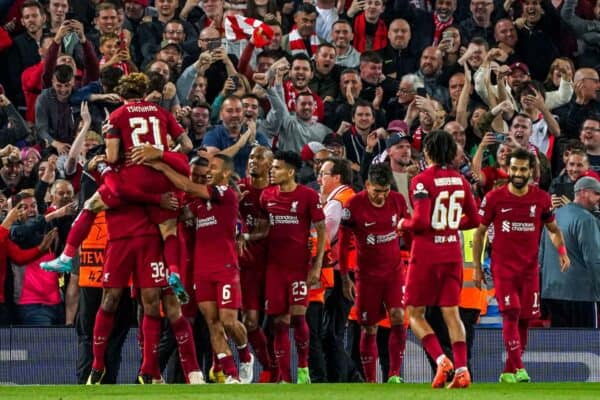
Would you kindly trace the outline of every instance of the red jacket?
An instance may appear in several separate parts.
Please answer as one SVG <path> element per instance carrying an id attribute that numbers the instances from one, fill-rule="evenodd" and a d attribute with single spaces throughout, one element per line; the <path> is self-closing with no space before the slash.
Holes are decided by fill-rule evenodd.
<path id="1" fill-rule="evenodd" d="M 5 298 L 4 289 L 8 259 L 13 261 L 19 265 L 23 265 L 32 262 L 42 254 L 37 246 L 26 250 L 22 249 L 9 239 L 10 232 L 4 227 L 0 226 L 0 303 L 5 303 Z"/>
<path id="2" fill-rule="evenodd" d="M 27 109 L 26 114 L 26 120 L 35 123 L 35 106 L 37 98 L 42 90 L 42 76 L 44 69 L 44 60 L 27 68 L 23 71 L 21 77 L 22 89 L 25 99 Z"/>

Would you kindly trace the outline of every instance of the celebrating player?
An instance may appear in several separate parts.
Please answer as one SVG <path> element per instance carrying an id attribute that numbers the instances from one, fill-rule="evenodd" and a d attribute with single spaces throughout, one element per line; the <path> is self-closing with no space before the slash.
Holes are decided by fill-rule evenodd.
<path id="1" fill-rule="evenodd" d="M 191 142 L 172 114 L 153 103 L 142 100 L 148 89 L 148 79 L 144 74 L 134 73 L 120 79 L 118 90 L 127 103 L 111 113 L 104 128 L 106 132 L 106 161 L 111 164 L 124 161 L 122 155 L 131 153 L 135 148 L 147 143 L 162 150 L 168 146 L 169 137 L 173 138 L 179 145 L 180 150 L 184 152 L 191 150 Z M 85 204 L 84 208 L 77 218 L 69 234 L 63 254 L 56 259 L 42 265 L 44 269 L 57 272 L 67 272 L 71 270 L 72 258 L 89 232 L 96 213 L 110 207 L 115 208 L 122 204 L 124 200 L 130 202 L 146 202 L 157 205 L 160 201 L 160 194 L 173 191 L 173 186 L 163 175 L 143 165 L 126 165 L 116 174 L 109 169 L 104 171 L 104 184 Z M 183 289 L 178 279 L 177 268 L 179 254 L 176 236 L 176 211 L 162 210 L 153 206 L 148 206 L 152 221 L 160 225 L 161 233 L 165 241 L 165 257 L 168 267 L 175 273 L 171 279 L 175 280 L 175 289 L 180 295 Z M 164 160 L 186 175 L 190 172 L 185 155 L 162 151 Z M 134 156 L 133 162 L 140 162 L 148 161 L 142 156 L 138 157 Z"/>
<path id="2" fill-rule="evenodd" d="M 561 271 L 566 271 L 570 264 L 562 234 L 557 225 L 551 210 L 551 196 L 534 185 L 529 184 L 536 164 L 535 155 L 523 149 L 517 149 L 509 157 L 509 183 L 488 193 L 481 204 L 480 214 L 482 218 L 481 223 L 475 234 L 473 245 L 473 258 L 476 269 L 475 278 L 477 285 L 483 280 L 483 273 L 481 269 L 481 258 L 484 237 L 489 225 L 493 225 L 493 237 L 491 259 L 491 268 L 496 296 L 503 319 L 503 337 L 507 355 L 504 370 L 498 381 L 508 383 L 529 382 L 530 378 L 523 365 L 522 354 L 526 346 L 529 320 L 539 316 L 540 308 L 539 269 L 538 258 L 539 246 L 542 224 L 546 225 L 551 241 L 558 250 L 560 261 Z"/>
<path id="3" fill-rule="evenodd" d="M 208 324 L 213 349 L 227 376 L 225 383 L 252 383 L 254 358 L 249 350 L 246 330 L 244 326 L 237 318 L 241 303 L 240 279 L 236 246 L 236 230 L 238 211 L 238 202 L 236 193 L 227 185 L 234 171 L 234 165 L 231 158 L 222 154 L 217 154 L 211 159 L 207 176 L 209 186 L 192 182 L 189 178 L 178 173 L 163 162 L 153 162 L 152 166 L 163 173 L 179 189 L 197 199 L 188 206 L 196 218 L 196 229 L 194 259 L 194 280 L 196 301 Z M 226 339 L 226 333 L 236 343 L 240 360 L 240 368 L 239 375 L 230 349 Z"/>
<path id="4" fill-rule="evenodd" d="M 289 327 L 293 326 L 298 359 L 297 382 L 303 384 L 311 382 L 308 368 L 309 332 L 305 316 L 308 300 L 308 288 L 319 282 L 325 247 L 326 235 L 324 217 L 317 192 L 296 183 L 295 176 L 302 164 L 299 154 L 289 151 L 282 151 L 275 154 L 271 169 L 271 183 L 275 186 L 264 189 L 261 198 L 261 205 L 268 214 L 269 222 L 266 282 L 266 312 L 274 317 L 274 328 L 275 334 L 274 345 L 281 381 L 291 383 Z M 315 226 L 317 233 L 317 251 L 310 267 L 311 253 L 308 245 L 311 223 Z"/>
<path id="5" fill-rule="evenodd" d="M 398 225 L 399 230 L 414 232 L 411 250 L 411 256 L 406 285 L 406 303 L 410 318 L 411 329 L 421 341 L 426 351 L 437 363 L 437 371 L 432 383 L 433 388 L 443 388 L 449 374 L 456 368 L 454 378 L 448 388 L 464 388 L 470 385 L 471 380 L 467 365 L 467 349 L 465 339 L 465 329 L 460 319 L 458 306 L 462 282 L 462 257 L 458 230 L 475 228 L 479 223 L 475 201 L 471 193 L 470 186 L 460 173 L 451 167 L 457 151 L 457 146 L 451 134 L 444 131 L 434 131 L 426 136 L 423 145 L 428 168 L 412 179 L 410 193 L 414 214 L 411 219 L 401 219 Z M 445 355 L 435 334 L 425 318 L 425 306 L 440 306 L 449 332 L 452 348 L 454 363 Z"/>
<path id="6" fill-rule="evenodd" d="M 245 194 L 240 204 L 240 213 L 247 231 L 242 235 L 247 248 L 240 256 L 240 270 L 243 310 L 243 321 L 248 333 L 248 338 L 263 368 L 267 373 L 264 379 L 269 381 L 273 378 L 272 361 L 267 348 L 267 341 L 259 320 L 260 313 L 264 308 L 267 243 L 265 239 L 268 228 L 268 223 L 260 206 L 260 197 L 263 191 L 269 184 L 269 171 L 273 158 L 273 153 L 268 148 L 261 146 L 256 146 L 250 151 L 248 166 L 248 176 L 239 182 L 240 191 Z"/>
<path id="7" fill-rule="evenodd" d="M 340 269 L 345 297 L 353 301 L 356 293 L 356 303 L 362 327 L 360 342 L 360 354 L 366 381 L 372 383 L 376 382 L 376 365 L 378 354 L 376 338 L 377 332 L 377 323 L 385 317 L 384 309 L 388 310 L 391 323 L 391 330 L 388 347 L 390 364 L 388 383 L 402 383 L 400 373 L 406 339 L 406 330 L 404 326 L 403 295 L 404 282 L 397 228 L 398 221 L 408 216 L 406 203 L 401 193 L 390 191 L 393 178 L 390 167 L 385 164 L 375 164 L 370 167 L 365 190 L 352 197 L 343 211 L 340 232 Z M 356 238 L 356 244 L 358 252 L 358 266 L 355 273 L 356 279 L 356 289 L 348 274 L 348 259 L 353 233 Z"/>

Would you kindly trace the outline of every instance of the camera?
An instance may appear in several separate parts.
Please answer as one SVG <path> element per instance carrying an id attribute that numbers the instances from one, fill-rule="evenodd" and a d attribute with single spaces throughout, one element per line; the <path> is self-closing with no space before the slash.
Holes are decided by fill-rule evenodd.
<path id="1" fill-rule="evenodd" d="M 495 140 L 500 143 L 504 143 L 506 141 L 507 137 L 508 136 L 502 133 L 497 132 L 493 132 Z"/>

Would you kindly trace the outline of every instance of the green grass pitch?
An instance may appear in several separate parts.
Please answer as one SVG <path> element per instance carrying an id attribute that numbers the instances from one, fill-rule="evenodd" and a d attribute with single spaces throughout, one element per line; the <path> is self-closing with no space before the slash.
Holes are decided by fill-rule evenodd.
<path id="1" fill-rule="evenodd" d="M 278 400 L 373 400 L 394 399 L 413 400 L 446 399 L 507 400 L 568 399 L 600 399 L 600 383 L 532 383 L 528 384 L 502 385 L 498 384 L 476 384 L 465 390 L 435 390 L 424 384 L 404 384 L 398 385 L 376 384 L 317 384 L 308 386 L 263 384 L 249 385 L 205 385 L 199 386 L 177 385 L 157 385 L 151 386 L 125 385 L 97 386 L 91 387 L 71 385 L 41 386 L 0 386 L 0 399 L 5 400 L 21 399 L 30 400 L 60 399 L 64 400 L 93 399 L 137 399 L 146 400 L 215 399 L 248 400 L 253 399 Z"/>

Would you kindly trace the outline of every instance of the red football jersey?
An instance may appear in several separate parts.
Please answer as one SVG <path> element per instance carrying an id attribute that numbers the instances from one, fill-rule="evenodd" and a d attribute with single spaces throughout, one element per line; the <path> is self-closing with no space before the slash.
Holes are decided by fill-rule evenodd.
<path id="1" fill-rule="evenodd" d="M 168 150 L 169 146 L 169 136 L 174 142 L 185 131 L 178 123 L 171 113 L 154 103 L 145 101 L 134 101 L 126 104 L 118 108 L 110 114 L 104 128 L 106 138 L 115 138 L 121 140 L 121 146 L 125 153 L 130 152 L 133 147 L 148 143 L 162 150 Z"/>
<path id="2" fill-rule="evenodd" d="M 209 189 L 211 196 L 210 200 L 197 199 L 188 206 L 195 216 L 195 226 L 196 230 L 194 256 L 195 265 L 194 280 L 207 274 L 220 272 L 227 268 L 233 268 L 238 269 L 238 258 L 236 248 L 236 228 L 238 212 L 238 203 L 237 196 L 231 188 L 224 186 L 211 186 Z"/>
<path id="3" fill-rule="evenodd" d="M 462 262 L 461 247 L 458 230 L 474 228 L 479 225 L 479 219 L 477 213 L 477 207 L 468 182 L 454 169 L 432 165 L 411 180 L 410 197 L 414 212 L 413 217 L 403 221 L 402 229 L 414 232 L 411 250 L 411 262 L 432 264 Z"/>
<path id="4" fill-rule="evenodd" d="M 241 201 L 239 205 L 240 214 L 244 227 L 244 232 L 252 232 L 258 219 L 266 219 L 269 217 L 261 207 L 260 201 L 260 197 L 264 189 L 258 189 L 252 186 L 250 177 L 245 177 L 239 183 L 240 191 L 243 193 L 247 191 L 248 193 Z M 267 239 L 261 240 L 254 240 L 247 243 L 247 249 L 240 257 L 240 267 L 246 269 L 265 269 L 266 263 Z"/>
<path id="5" fill-rule="evenodd" d="M 538 269 L 538 256 L 542 225 L 554 221 L 554 216 L 551 211 L 551 199 L 549 194 L 534 185 L 529 185 L 528 194 L 520 197 L 510 193 L 507 185 L 489 192 L 482 201 L 479 213 L 484 225 L 492 225 L 494 234 L 491 257 L 492 274 L 496 277 L 510 277 L 528 272 L 535 273 Z"/>
<path id="6" fill-rule="evenodd" d="M 349 252 L 349 241 L 353 232 L 355 236 L 358 255 L 358 263 L 357 272 L 360 277 L 386 277 L 391 272 L 400 271 L 402 267 L 401 254 L 397 225 L 400 220 L 408 217 L 407 206 L 403 196 L 396 192 L 390 192 L 383 207 L 376 207 L 369 201 L 366 189 L 352 197 L 343 211 L 340 232 L 340 252 Z M 341 266 L 342 270 L 346 270 L 348 266 Z M 345 261 L 348 257 L 339 257 Z"/>
<path id="7" fill-rule="evenodd" d="M 317 192 L 303 185 L 299 185 L 293 192 L 281 192 L 278 185 L 264 189 L 260 199 L 261 206 L 269 216 L 270 228 L 268 236 L 268 264 L 288 269 L 307 269 L 310 264 L 311 254 L 308 244 L 309 240 L 311 223 L 316 223 L 325 219 Z"/>
<path id="8" fill-rule="evenodd" d="M 154 236 L 161 235 L 157 225 L 153 223 L 150 219 L 146 209 L 143 205 L 132 203 L 122 203 L 119 207 L 106 209 L 106 219 L 108 236 L 108 240 L 112 240 L 123 239 L 140 236 Z"/>

